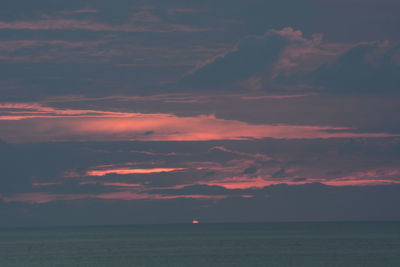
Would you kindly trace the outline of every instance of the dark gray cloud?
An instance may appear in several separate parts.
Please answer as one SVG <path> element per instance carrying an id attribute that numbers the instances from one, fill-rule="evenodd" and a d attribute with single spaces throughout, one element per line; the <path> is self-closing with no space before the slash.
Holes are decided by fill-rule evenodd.
<path id="1" fill-rule="evenodd" d="M 400 53 L 398 43 L 399 1 L 391 0 L 218 0 L 121 0 L 117 1 L 101 0 L 2 0 L 0 4 L 0 91 L 2 135 L 14 141 L 22 136 L 33 143 L 10 144 L 0 141 L 0 226 L 54 225 L 188 222 L 195 218 L 208 222 L 239 221 L 360 220 L 399 220 L 400 139 L 388 133 L 400 134 L 398 95 Z M 265 139 L 225 141 L 108 142 L 118 135 L 112 129 L 125 129 L 124 123 L 105 125 L 110 134 L 100 142 L 68 142 L 74 133 L 59 127 L 56 132 L 61 134 L 60 142 L 38 143 L 50 136 L 53 124 L 81 116 L 100 121 L 100 117 L 112 117 L 126 112 L 139 117 L 154 116 L 138 134 L 149 138 L 162 134 L 157 125 L 165 125 L 166 132 L 175 134 L 171 118 L 208 118 L 214 123 L 229 120 L 238 121 L 238 128 L 265 125 L 291 125 L 273 136 L 277 138 L 291 134 L 297 139 Z M 352 138 L 302 139 L 297 130 L 325 126 L 338 137 L 346 131 Z M 383 133 L 382 138 L 369 138 L 355 133 Z M 190 129 L 178 128 L 198 134 L 195 122 Z M 219 124 L 207 124 L 205 128 L 216 129 Z M 72 130 L 88 125 L 83 121 Z M 41 138 L 34 139 L 36 128 Z"/>
<path id="2" fill-rule="evenodd" d="M 2 142 L 1 147 L 1 192 L 0 210 L 6 219 L 1 222 L 2 226 L 14 224 L 21 225 L 78 224 L 91 224 L 106 217 L 104 224 L 121 222 L 128 206 L 131 212 L 140 212 L 141 216 L 127 216 L 123 223 L 174 222 L 184 222 L 195 217 L 205 221 L 334 220 L 396 219 L 394 210 L 399 202 L 399 185 L 390 185 L 390 182 L 399 182 L 399 141 L 395 138 L 374 139 L 276 140 L 221 141 L 205 142 L 93 142 L 24 144 L 12 145 Z M 110 174 L 103 176 L 87 176 L 88 170 L 165 168 L 168 167 L 188 168 L 182 171 L 144 174 Z M 316 179 L 321 182 L 343 185 L 365 181 L 370 186 L 331 186 L 315 183 Z M 279 185 L 262 187 L 262 182 L 293 183 L 297 185 Z M 376 186 L 372 181 L 386 181 L 387 186 Z M 206 196 L 201 199 L 183 199 L 191 196 Z M 130 193 L 145 199 L 129 199 Z M 235 185 L 239 188 L 224 187 L 230 184 Z M 116 214 L 111 220 L 109 214 Z"/>
<path id="3" fill-rule="evenodd" d="M 262 36 L 246 38 L 240 41 L 236 47 L 230 52 L 220 57 L 218 57 L 211 62 L 196 70 L 191 74 L 183 79 L 183 83 L 196 88 L 225 88 L 233 85 L 237 82 L 246 80 L 254 76 L 264 76 L 271 72 L 273 66 L 279 58 L 287 42 L 286 38 L 273 32 L 269 32 Z"/>
<path id="4" fill-rule="evenodd" d="M 388 21 L 391 17 L 381 16 L 395 10 L 398 4 L 393 1 L 368 1 L 352 6 L 343 2 L 295 1 L 260 0 L 244 1 L 186 1 L 174 0 L 167 4 L 160 1 L 123 0 L 113 4 L 108 1 L 52 1 L 44 0 L 35 2 L 24 0 L 11 1 L 7 0 L 1 2 L 0 15 L 0 38 L 3 42 L 0 48 L 0 55 L 2 80 L 8 84 L 1 84 L 2 99 L 31 99 L 48 95 L 73 94 L 106 94 L 112 91 L 129 94 L 177 91 L 175 83 L 191 70 L 210 59 L 215 59 L 213 64 L 207 64 L 186 78 L 186 82 L 195 87 L 231 87 L 232 83 L 245 80 L 236 86 L 255 88 L 271 86 L 271 69 L 285 47 L 294 43 L 276 34 L 262 34 L 271 29 L 281 29 L 288 26 L 303 31 L 306 36 L 316 33 L 323 33 L 330 43 L 341 42 L 359 42 L 367 39 L 363 27 L 359 23 L 351 36 L 337 33 L 337 28 L 331 29 L 334 24 L 326 20 L 325 15 L 332 12 L 346 23 L 354 19 L 342 10 L 356 10 L 360 19 L 379 26 L 380 32 L 387 34 L 382 39 L 396 40 Z M 376 12 L 376 16 L 367 18 L 371 10 Z M 241 39 L 235 51 L 229 50 Z M 25 42 L 24 47 L 14 41 Z M 358 36 L 356 40 L 349 40 L 353 36 Z"/>
<path id="5" fill-rule="evenodd" d="M 358 45 L 347 45 L 322 42 L 322 35 L 315 34 L 310 38 L 303 37 L 303 32 L 288 27 L 278 31 L 272 29 L 262 36 L 254 37 L 249 37 L 239 42 L 235 48 L 225 54 L 218 57 L 198 69 L 183 79 L 183 83 L 195 88 L 224 89 L 258 90 L 299 91 L 309 90 L 318 92 L 323 91 L 333 93 L 361 94 L 366 93 L 397 93 L 400 76 L 400 49 L 397 44 L 386 42 L 362 43 Z"/>
<path id="6" fill-rule="evenodd" d="M 326 87 L 330 92 L 337 93 L 361 94 L 366 93 L 374 93 L 383 94 L 400 92 L 399 83 L 400 85 L 400 48 L 398 45 L 392 46 L 377 43 L 379 44 L 364 44 L 358 45 L 350 49 L 340 56 L 332 63 L 322 66 L 310 74 L 311 81 L 318 85 Z"/>
<path id="7" fill-rule="evenodd" d="M 83 225 L 106 224 L 160 223 L 185 223 L 197 218 L 203 222 L 239 222 L 262 221 L 296 221 L 369 220 L 399 220 L 398 205 L 400 201 L 399 186 L 353 187 L 342 187 L 338 188 L 314 184 L 300 186 L 292 186 L 280 185 L 258 190 L 256 196 L 249 198 L 233 197 L 218 201 L 212 200 L 177 199 L 157 201 L 153 200 L 118 201 L 102 200 L 83 200 L 61 201 L 52 202 L 40 205 L 34 205 L 23 203 L 8 203 L 0 202 L 0 212 L 4 216 L 0 223 L 0 226 L 33 226 L 56 225 Z"/>
<path id="8" fill-rule="evenodd" d="M 187 186 L 180 189 L 161 189 L 149 191 L 148 193 L 152 194 L 173 195 L 207 195 L 239 195 L 244 191 L 240 190 L 230 190 L 223 187 L 218 186 L 198 185 L 195 185 L 191 186 Z"/>
<path id="9" fill-rule="evenodd" d="M 279 183 L 303 182 L 312 182 L 316 179 L 320 182 L 349 183 L 366 180 L 366 183 L 381 182 L 399 182 L 398 176 L 400 172 L 398 168 L 400 143 L 397 138 L 371 139 L 269 140 L 195 142 L 112 142 L 90 143 L 86 142 L 68 143 L 47 143 L 11 145 L 3 142 L 1 146 L 2 167 L 1 192 L 8 195 L 30 192 L 41 192 L 73 194 L 88 194 L 122 190 L 130 190 L 122 184 L 139 184 L 144 191 L 159 189 L 175 192 L 221 192 L 224 183 L 237 184 L 239 189 L 254 186 L 260 187 L 259 181 Z M 97 176 L 91 176 L 88 171 L 144 169 L 155 169 L 157 168 L 178 168 L 178 171 L 147 173 L 148 174 L 132 173 L 123 174 L 111 171 Z M 206 185 L 217 185 L 214 187 L 206 187 Z M 113 186 L 105 185 L 114 182 Z"/>
<path id="10" fill-rule="evenodd" d="M 12 146 L 0 140 L 0 174 L 1 172 L 0 181 L 0 194 L 10 194 L 20 192 L 25 192 L 31 189 L 31 184 L 29 181 L 30 172 L 29 169 L 25 168 L 25 163 L 27 159 L 24 155 L 20 153 Z"/>

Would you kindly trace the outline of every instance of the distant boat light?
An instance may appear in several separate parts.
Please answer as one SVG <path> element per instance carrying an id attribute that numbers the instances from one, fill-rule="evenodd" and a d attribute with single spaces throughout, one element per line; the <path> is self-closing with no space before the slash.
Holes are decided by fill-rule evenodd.
<path id="1" fill-rule="evenodd" d="M 201 222 L 198 220 L 192 220 L 192 224 L 199 224 Z"/>

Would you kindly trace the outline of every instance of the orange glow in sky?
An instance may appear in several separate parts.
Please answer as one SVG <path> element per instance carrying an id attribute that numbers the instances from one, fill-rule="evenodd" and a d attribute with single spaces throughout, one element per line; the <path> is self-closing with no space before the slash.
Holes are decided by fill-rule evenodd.
<path id="1" fill-rule="evenodd" d="M 149 174 L 154 173 L 171 172 L 184 170 L 184 168 L 161 168 L 141 169 L 129 169 L 125 168 L 123 169 L 118 169 L 98 170 L 91 170 L 86 173 L 87 176 L 104 176 L 108 174 L 118 174 L 122 175 L 131 174 Z"/>
<path id="2" fill-rule="evenodd" d="M 0 103 L 0 109 L 4 114 L 0 115 L 0 134 L 3 128 L 5 134 L 1 134 L 0 138 L 10 142 L 65 141 L 120 141 L 124 140 L 157 141 L 198 141 L 221 140 L 242 140 L 267 138 L 286 139 L 338 138 L 369 137 L 387 137 L 395 135 L 387 133 L 356 133 L 353 128 L 332 126 L 275 124 L 253 124 L 242 121 L 219 118 L 212 114 L 206 114 L 190 117 L 181 117 L 173 114 L 163 113 L 134 113 L 94 110 L 70 109 L 58 109 L 37 104 L 11 103 Z M 20 131 L 24 127 L 29 128 L 30 132 Z"/>

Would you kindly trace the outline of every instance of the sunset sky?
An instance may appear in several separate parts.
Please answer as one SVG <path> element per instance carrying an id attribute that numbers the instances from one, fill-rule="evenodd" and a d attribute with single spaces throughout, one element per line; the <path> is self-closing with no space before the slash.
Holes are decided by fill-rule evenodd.
<path id="1" fill-rule="evenodd" d="M 189 223 L 194 219 L 207 222 L 374 220 L 400 220 L 400 51 L 400 2 L 396 0 L 145 0 L 1 0 L 0 5 L 0 203 L 1 226 L 157 223 Z"/>

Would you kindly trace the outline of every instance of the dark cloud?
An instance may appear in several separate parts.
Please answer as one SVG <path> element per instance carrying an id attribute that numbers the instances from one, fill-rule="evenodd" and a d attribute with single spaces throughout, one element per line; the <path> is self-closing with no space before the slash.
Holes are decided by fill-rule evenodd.
<path id="1" fill-rule="evenodd" d="M 245 174 L 253 174 L 257 172 L 257 167 L 255 166 L 251 166 L 247 168 L 242 172 Z"/>
<path id="2" fill-rule="evenodd" d="M 0 194 L 11 194 L 19 192 L 25 192 L 31 189 L 31 184 L 29 180 L 30 174 L 31 176 L 30 170 L 25 167 L 25 163 L 27 159 L 25 155 L 18 152 L 16 148 L 0 140 Z"/>
<path id="3" fill-rule="evenodd" d="M 44 185 L 40 186 L 35 186 L 31 192 L 41 193 L 42 192 L 50 192 L 53 194 L 62 194 L 71 196 L 78 195 L 87 195 L 86 199 L 87 198 L 91 198 L 91 195 L 96 195 L 104 193 L 109 193 L 118 191 L 118 187 L 104 186 L 102 182 L 95 182 L 92 184 L 80 184 L 79 181 L 81 180 L 75 180 L 71 179 L 69 180 L 63 181 L 59 184 L 55 183 L 55 184 Z"/>
<path id="4" fill-rule="evenodd" d="M 398 181 L 399 142 L 396 138 L 379 139 L 309 140 L 263 140 L 196 142 L 94 142 L 23 144 L 15 145 L 1 143 L 1 198 L 0 211 L 9 219 L 1 221 L 2 225 L 10 225 L 11 221 L 21 225 L 60 224 L 63 220 L 67 224 L 92 223 L 103 218 L 104 214 L 117 214 L 112 220 L 104 219 L 104 223 L 118 223 L 124 215 L 128 206 L 132 212 L 140 212 L 142 217 L 132 216 L 125 223 L 170 222 L 169 218 L 175 218 L 178 223 L 195 217 L 208 221 L 322 220 L 361 219 L 395 219 L 393 210 L 399 201 L 399 186 L 389 184 Z M 188 168 L 182 171 L 144 174 L 109 174 L 105 176 L 87 176 L 87 171 L 97 169 L 152 168 L 179 167 Z M 333 182 L 339 185 L 343 182 L 372 181 L 368 186 L 330 186 L 314 183 L 317 178 L 321 182 Z M 263 187 L 260 181 L 273 181 L 279 183 L 295 183 L 297 186 L 279 185 Z M 385 186 L 374 186 L 374 181 L 387 181 Z M 181 199 L 192 196 L 206 196 L 202 199 Z M 129 199 L 130 194 L 148 199 Z M 224 187 L 233 183 L 238 189 Z M 170 213 L 167 219 L 163 218 L 167 209 Z M 92 215 L 78 217 L 86 212 Z"/>
<path id="5" fill-rule="evenodd" d="M 393 0 L 304 1 L 282 0 L 118 0 L 2 0 L 0 4 L 0 95 L 1 135 L 8 141 L 22 142 L 17 144 L 0 142 L 0 226 L 54 225 L 189 222 L 194 218 L 210 222 L 237 221 L 362 220 L 398 220 L 400 171 L 399 108 L 400 61 L 398 25 L 400 2 Z M 144 119 L 139 131 L 123 131 L 140 125 L 130 118 Z M 167 141 L 174 140 L 210 140 L 217 141 Z M 321 129 L 309 136 L 305 132 Z M 133 139 L 166 141 L 129 141 Z"/>
<path id="6" fill-rule="evenodd" d="M 363 43 L 344 50 L 343 45 L 337 44 L 321 43 L 322 35 L 314 35 L 310 38 L 304 38 L 302 31 L 296 31 L 291 28 L 285 28 L 279 31 L 271 30 L 264 35 L 256 37 L 249 37 L 243 40 L 231 51 L 214 59 L 184 78 L 183 82 L 187 85 L 197 88 L 222 89 L 237 89 L 266 90 L 273 91 L 275 87 L 282 91 L 289 90 L 308 91 L 322 91 L 336 93 L 361 94 L 366 93 L 397 93 L 400 76 L 400 46 L 386 42 Z"/>
<path id="7" fill-rule="evenodd" d="M 269 30 L 264 35 L 247 37 L 239 42 L 234 48 L 194 71 L 183 79 L 183 83 L 195 88 L 203 88 L 223 90 L 230 90 L 235 89 L 255 91 L 276 91 L 280 92 L 291 91 L 305 91 L 313 86 L 306 85 L 302 79 L 303 75 L 334 56 L 336 48 L 327 46 L 322 43 L 322 34 L 313 34 L 309 38 L 305 36 L 301 30 L 296 30 L 290 27 L 287 27 L 280 30 Z"/>
<path id="8" fill-rule="evenodd" d="M 254 186 L 260 187 L 259 181 L 276 183 L 305 182 L 315 181 L 340 184 L 342 180 L 348 184 L 365 181 L 370 184 L 381 183 L 398 182 L 399 147 L 400 143 L 396 138 L 383 138 L 381 139 L 351 139 L 303 140 L 269 140 L 190 142 L 112 142 L 90 143 L 86 142 L 25 144 L 13 145 L 5 143 L 1 144 L 2 168 L 2 193 L 9 195 L 30 192 L 41 192 L 73 194 L 88 194 L 131 189 L 129 185 L 139 185 L 145 192 L 159 188 L 167 191 L 177 187 L 184 187 L 171 192 L 216 192 L 223 192 L 222 187 L 227 183 L 242 188 Z M 112 170 L 156 169 L 158 168 L 178 168 L 167 172 L 158 171 L 151 173 L 119 173 Z M 103 171 L 111 170 L 103 174 L 91 176 L 90 171 Z M 211 184 L 219 185 L 215 187 L 206 187 Z"/>
<path id="9" fill-rule="evenodd" d="M 46 63 L 38 64 L 26 63 L 6 64 L 2 63 L 0 67 L 1 72 L 0 77 L 3 82 L 8 82 L 14 86 L 8 86 L 0 87 L 2 94 L 2 100 L 9 100 L 37 99 L 49 95 L 83 94 L 90 95 L 101 95 L 108 94 L 110 88 L 114 88 L 114 92 L 127 93 L 142 93 L 146 92 L 151 84 L 156 82 L 150 78 L 159 73 L 158 79 L 170 78 L 177 69 L 182 69 L 181 65 L 177 67 L 150 66 L 146 67 L 134 66 L 116 66 L 108 64 L 68 64 Z M 159 91 L 161 89 L 156 89 L 152 92 Z M 159 79 L 156 83 L 160 83 Z"/>
<path id="10" fill-rule="evenodd" d="M 350 49 L 336 59 L 333 63 L 322 66 L 310 74 L 310 78 L 315 84 L 325 86 L 330 92 L 337 93 L 360 94 L 367 93 L 376 93 L 380 94 L 395 93 L 399 93 L 400 75 L 400 47 L 387 45 L 386 44 L 364 44 L 358 45 Z"/>
<path id="11" fill-rule="evenodd" d="M 356 221 L 365 220 L 399 220 L 398 206 L 400 194 L 400 186 L 350 187 L 331 187 L 318 184 L 311 184 L 302 186 L 292 186 L 280 185 L 254 191 L 254 196 L 249 198 L 235 197 L 219 200 L 180 199 L 164 200 L 136 200 L 132 201 L 87 199 L 83 200 L 59 201 L 36 205 L 24 203 L 10 203 L 0 202 L 0 212 L 4 216 L 0 223 L 1 226 L 34 226 L 57 225 L 84 225 L 107 224 L 170 223 L 185 223 L 197 218 L 203 222 L 233 222 L 270 221 L 323 221 L 352 220 Z"/>
<path id="12" fill-rule="evenodd" d="M 236 195 L 240 194 L 241 190 L 229 190 L 223 187 L 218 186 L 198 185 L 194 185 L 192 186 L 187 186 L 180 189 L 162 189 L 149 191 L 148 193 L 152 194 L 173 195 L 181 196 L 184 195 Z"/>
<path id="13" fill-rule="evenodd" d="M 278 59 L 285 46 L 287 41 L 282 36 L 272 33 L 267 33 L 263 36 L 255 37 L 249 37 L 243 40 L 242 39 L 234 50 L 216 59 L 195 71 L 184 79 L 182 83 L 198 88 L 224 88 L 229 85 L 233 85 L 237 82 L 245 80 L 257 75 L 264 75 L 269 72 L 274 64 Z"/>
<path id="14" fill-rule="evenodd" d="M 286 169 L 284 168 L 280 168 L 279 170 L 272 174 L 272 177 L 275 178 L 284 177 L 288 175 L 286 172 Z"/>
<path id="15" fill-rule="evenodd" d="M 314 48 L 310 43 L 315 37 L 307 38 L 300 36 L 297 40 L 271 29 L 282 29 L 289 26 L 295 29 L 301 29 L 307 37 L 314 33 L 323 32 L 328 39 L 332 31 L 336 34 L 336 29 L 325 31 L 332 23 L 324 20 L 324 15 L 332 11 L 338 15 L 350 5 L 343 3 L 321 3 L 311 0 L 301 2 L 269 0 L 236 1 L 171 1 L 167 4 L 159 1 L 124 0 L 117 3 L 90 0 L 65 2 L 44 0 L 34 2 L 24 0 L 8 1 L 1 2 L 0 39 L 4 41 L 48 41 L 46 45 L 35 43 L 22 48 L 15 44 L 9 44 L 13 49 L 0 52 L 2 79 L 10 84 L 1 85 L 2 99 L 33 99 L 47 95 L 74 94 L 94 95 L 115 92 L 130 94 L 142 94 L 166 91 L 180 91 L 176 84 L 188 72 L 208 60 L 213 62 L 204 65 L 185 78 L 184 89 L 189 85 L 196 88 L 232 89 L 233 87 L 254 89 L 279 87 L 276 78 L 285 63 L 299 63 L 281 52 L 294 45 L 299 49 Z M 370 1 L 357 5 L 360 18 L 366 20 L 370 10 L 375 10 L 380 15 L 395 9 L 393 1 Z M 378 83 L 397 74 L 397 70 L 392 70 L 392 74 L 388 74 L 389 67 L 384 67 L 373 82 Z M 381 29 L 389 29 L 386 17 L 381 15 L 370 19 Z M 291 77 L 289 85 L 296 88 L 304 86 L 303 80 Z M 318 84 L 329 83 L 318 74 L 314 80 Z M 59 40 L 68 41 L 74 48 L 59 44 Z M 361 34 L 363 27 L 359 26 L 352 31 Z M 396 39 L 389 30 L 387 39 Z M 323 58 L 327 55 L 317 54 L 317 58 Z M 345 21 L 351 21 L 346 12 Z M 79 47 L 81 41 L 89 42 Z M 336 41 L 345 37 L 335 36 Z M 342 78 L 344 85 L 348 79 Z M 234 47 L 236 40 L 241 41 Z M 150 47 L 151 51 L 143 50 Z M 329 74 L 320 74 L 324 77 Z"/>

